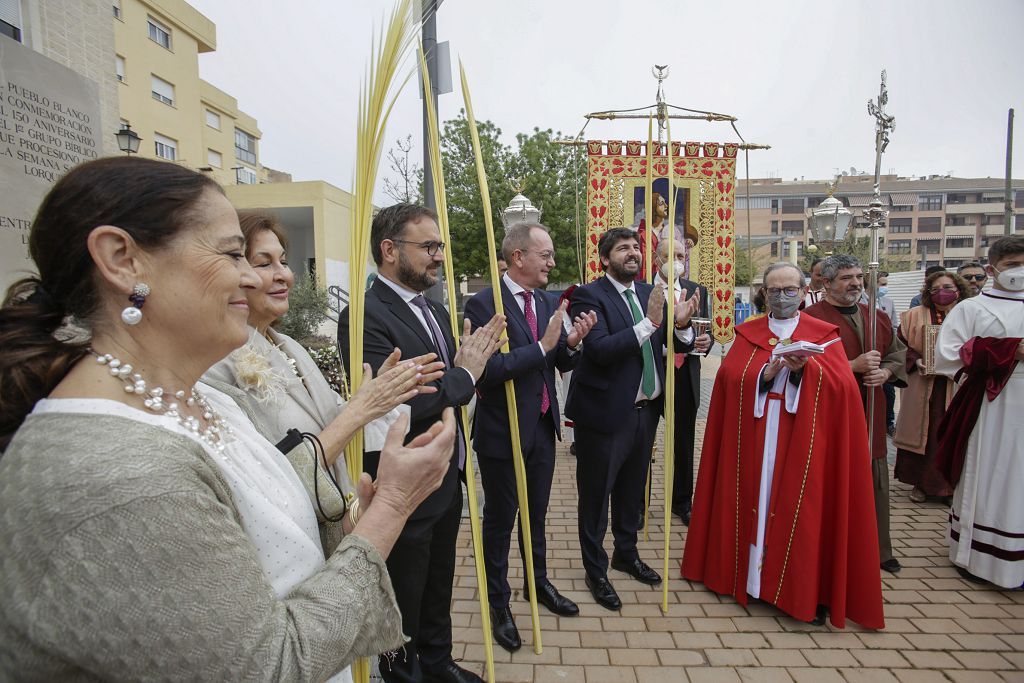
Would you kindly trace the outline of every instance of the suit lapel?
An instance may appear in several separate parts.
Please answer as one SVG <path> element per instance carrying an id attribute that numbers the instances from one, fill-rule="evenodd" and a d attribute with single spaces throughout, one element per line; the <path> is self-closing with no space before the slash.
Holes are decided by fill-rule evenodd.
<path id="1" fill-rule="evenodd" d="M 634 324 L 632 314 L 623 298 L 606 276 L 599 280 L 600 286 L 604 292 L 605 297 L 608 301 L 610 306 L 618 312 L 625 326 L 632 328 Z"/>
<path id="2" fill-rule="evenodd" d="M 427 299 L 428 304 L 433 314 L 444 339 L 449 359 L 454 360 L 455 355 L 454 342 L 451 332 L 450 325 L 450 321 L 446 320 L 448 316 L 447 312 L 440 304 L 429 299 Z"/>
<path id="3" fill-rule="evenodd" d="M 419 316 L 414 313 L 406 302 L 389 286 L 375 279 L 373 287 L 379 299 L 389 307 L 393 315 L 414 332 L 429 350 L 436 348 L 434 343 L 428 334 Z"/>
<path id="4" fill-rule="evenodd" d="M 502 301 L 504 305 L 506 317 L 515 321 L 519 326 L 523 334 L 525 339 L 530 340 L 532 337 L 524 312 L 519 308 L 519 303 L 502 279 L 501 286 Z M 533 300 L 535 314 L 537 311 L 537 305 L 538 297 L 534 295 Z"/>

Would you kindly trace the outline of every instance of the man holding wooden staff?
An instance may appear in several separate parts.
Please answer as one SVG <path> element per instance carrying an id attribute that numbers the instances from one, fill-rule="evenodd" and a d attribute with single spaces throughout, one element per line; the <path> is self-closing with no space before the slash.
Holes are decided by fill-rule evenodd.
<path id="1" fill-rule="evenodd" d="M 557 297 L 544 291 L 550 270 L 555 267 L 555 250 L 547 229 L 536 222 L 510 225 L 500 246 L 508 269 L 501 277 L 501 294 L 508 320 L 509 353 L 494 353 L 477 385 L 478 399 L 473 428 L 474 441 L 485 498 L 483 518 L 483 539 L 493 635 L 496 642 L 511 653 L 521 648 L 521 639 L 509 607 L 508 558 L 512 530 L 519 510 L 504 382 L 513 380 L 529 500 L 529 518 L 537 600 L 558 616 L 578 615 L 578 605 L 561 594 L 546 577 L 545 521 L 555 465 L 555 439 L 559 437 L 560 418 L 555 383 L 555 368 L 565 373 L 575 367 L 582 342 L 595 322 L 594 314 L 583 315 L 573 322 L 568 332 L 563 329 L 566 304 L 559 305 Z M 494 292 L 489 286 L 466 301 L 465 312 L 474 329 L 484 325 L 494 314 Z M 526 553 L 520 532 L 520 555 Z"/>
<path id="2" fill-rule="evenodd" d="M 437 282 L 437 271 L 444 257 L 436 213 L 427 207 L 399 203 L 381 210 L 372 221 L 371 251 L 379 273 L 366 295 L 364 326 L 364 359 L 375 371 L 397 347 L 406 359 L 433 352 L 445 363 L 445 375 L 434 384 L 438 392 L 418 396 L 408 403 L 412 414 L 407 441 L 426 430 L 446 408 L 468 404 L 487 361 L 501 345 L 505 318 L 496 315 L 465 340 L 456 354 L 447 312 L 441 303 L 426 299 L 422 293 Z M 456 439 L 449 470 L 440 488 L 425 500 L 410 517 L 386 562 L 403 621 L 403 632 L 411 639 L 403 650 L 380 658 L 381 675 L 389 683 L 483 683 L 479 676 L 460 667 L 453 661 L 450 611 L 458 532 L 462 515 L 462 495 L 458 477 L 467 457 L 462 433 Z M 340 316 L 339 341 L 348 367 L 349 316 L 346 309 Z M 364 469 L 375 476 L 379 453 L 365 453 Z"/>
<path id="3" fill-rule="evenodd" d="M 684 291 L 673 321 L 665 321 L 665 288 L 635 281 L 641 266 L 641 248 L 635 230 L 614 227 L 601 236 L 597 249 L 606 275 L 574 291 L 571 310 L 574 317 L 596 312 L 596 322 L 589 334 L 569 390 L 566 411 L 576 424 L 579 533 L 587 586 L 598 603 L 609 610 L 621 609 L 621 602 L 607 575 L 609 560 L 603 544 L 608 525 L 610 502 L 612 530 L 615 540 L 611 566 L 650 586 L 661 582 L 661 576 L 640 559 L 637 550 L 637 532 L 642 527 L 645 487 L 655 433 L 664 406 L 665 364 L 662 351 L 666 338 L 666 323 L 674 326 L 679 346 L 675 351 L 692 352 L 694 336 L 689 320 L 699 308 L 700 296 L 687 299 Z"/>

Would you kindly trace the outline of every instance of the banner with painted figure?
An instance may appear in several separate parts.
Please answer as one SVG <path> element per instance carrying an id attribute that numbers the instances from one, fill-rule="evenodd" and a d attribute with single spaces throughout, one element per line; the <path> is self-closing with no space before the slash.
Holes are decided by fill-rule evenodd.
<path id="1" fill-rule="evenodd" d="M 732 143 L 672 142 L 675 201 L 675 239 L 686 245 L 688 278 L 706 286 L 711 300 L 712 336 L 720 343 L 731 341 L 734 335 L 735 223 L 736 157 L 739 145 Z M 588 156 L 585 277 L 589 282 L 602 274 L 596 244 L 602 232 L 614 227 L 631 227 L 644 233 L 649 223 L 653 224 L 652 238 L 667 237 L 667 211 L 669 163 L 664 145 L 653 144 L 653 202 L 647 199 L 647 144 L 640 141 L 587 141 Z"/>

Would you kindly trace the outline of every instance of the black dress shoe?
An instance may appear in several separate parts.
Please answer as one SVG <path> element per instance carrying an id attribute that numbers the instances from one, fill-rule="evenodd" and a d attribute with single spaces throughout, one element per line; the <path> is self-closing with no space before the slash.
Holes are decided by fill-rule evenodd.
<path id="1" fill-rule="evenodd" d="M 507 607 L 497 609 L 492 607 L 490 610 L 491 626 L 494 639 L 501 647 L 510 652 L 514 652 L 521 648 L 522 642 L 510 609 Z"/>
<path id="2" fill-rule="evenodd" d="M 691 519 L 691 506 L 672 507 L 672 513 L 679 517 L 684 525 L 688 527 Z"/>
<path id="3" fill-rule="evenodd" d="M 640 582 L 650 585 L 655 585 L 661 583 L 661 576 L 638 558 L 631 561 L 621 560 L 613 555 L 611 562 L 611 568 L 624 572 L 632 576 Z"/>
<path id="4" fill-rule="evenodd" d="M 958 573 L 963 579 L 975 584 L 985 584 L 989 582 L 987 580 L 970 572 L 966 569 L 959 566 L 955 566 Z"/>
<path id="5" fill-rule="evenodd" d="M 554 586 L 548 581 L 542 581 L 537 583 L 537 601 L 553 613 L 560 616 L 574 616 L 579 613 L 579 609 L 576 603 L 560 594 Z M 528 588 L 524 588 L 524 597 L 529 601 L 529 593 Z"/>
<path id="6" fill-rule="evenodd" d="M 484 683 L 484 680 L 479 676 L 467 670 L 460 667 L 453 661 L 449 662 L 436 669 L 429 669 L 424 668 L 424 679 L 425 683 Z"/>
<path id="7" fill-rule="evenodd" d="M 896 558 L 891 558 L 880 565 L 881 569 L 894 574 L 898 573 L 903 568 L 899 562 Z"/>
<path id="8" fill-rule="evenodd" d="M 621 601 L 608 579 L 605 577 L 594 579 L 588 574 L 584 580 L 598 604 L 612 611 L 617 611 L 621 609 Z"/>
<path id="9" fill-rule="evenodd" d="M 807 623 L 816 626 L 821 626 L 825 625 L 828 612 L 827 611 L 827 607 L 824 605 L 818 605 L 816 611 L 816 617 Z"/>

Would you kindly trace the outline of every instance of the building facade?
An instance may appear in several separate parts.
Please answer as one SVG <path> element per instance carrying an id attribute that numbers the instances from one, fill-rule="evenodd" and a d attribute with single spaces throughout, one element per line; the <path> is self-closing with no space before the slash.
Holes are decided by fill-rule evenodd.
<path id="1" fill-rule="evenodd" d="M 883 205 L 889 212 L 884 239 L 880 247 L 883 254 L 906 257 L 907 262 L 918 267 L 942 264 L 950 268 L 975 260 L 985 261 L 989 243 L 1004 234 L 1004 179 L 936 177 L 913 179 L 890 175 L 882 177 L 880 186 Z M 750 180 L 750 201 L 751 235 L 761 257 L 790 258 L 790 249 L 796 248 L 798 257 L 803 256 L 805 248 L 814 242 L 808 213 L 827 197 L 828 181 L 784 181 L 769 178 Z M 849 175 L 840 177 L 834 193 L 855 215 L 855 229 L 866 235 L 867 221 L 861 216 L 872 200 L 874 178 L 870 175 Z M 1011 227 L 1016 235 L 1024 232 L 1024 180 L 1012 180 L 1014 217 Z M 744 237 L 747 205 L 746 181 L 740 181 L 736 194 L 737 232 Z"/>

